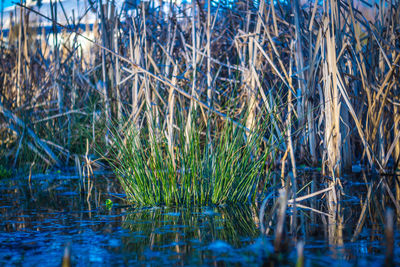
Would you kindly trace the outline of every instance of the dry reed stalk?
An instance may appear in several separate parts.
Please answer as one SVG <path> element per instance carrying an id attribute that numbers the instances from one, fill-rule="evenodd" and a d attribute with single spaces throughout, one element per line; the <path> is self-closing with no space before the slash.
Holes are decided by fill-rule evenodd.
<path id="1" fill-rule="evenodd" d="M 325 121 L 324 142 L 326 149 L 329 172 L 334 177 L 340 176 L 342 171 L 340 159 L 341 147 L 340 116 L 340 108 L 339 97 L 340 99 L 337 77 L 338 72 L 337 65 L 335 33 L 336 29 L 334 27 L 332 22 L 329 17 L 329 10 L 326 8 L 326 16 L 324 20 L 325 40 L 321 44 L 321 53 L 323 57 L 323 71 L 324 93 L 324 100 L 325 108 L 324 116 Z M 329 1 L 332 9 L 336 2 L 332 0 L 333 1 Z"/>
<path id="2" fill-rule="evenodd" d="M 279 35 L 278 30 L 277 21 L 275 9 L 274 5 L 274 1 L 272 0 L 271 0 L 270 4 L 272 15 L 273 20 L 274 32 L 275 36 L 278 36 Z"/>
<path id="3" fill-rule="evenodd" d="M 337 183 L 336 178 L 342 174 L 341 161 L 341 147 L 342 143 L 340 125 L 340 97 L 338 85 L 338 71 L 336 49 L 336 35 L 339 30 L 337 19 L 339 15 L 338 4 L 336 0 L 331 0 L 326 3 L 324 14 L 324 23 L 325 39 L 321 43 L 321 49 L 323 69 L 324 95 L 324 113 L 325 125 L 324 140 L 326 149 L 329 171 L 333 178 L 332 182 L 329 183 L 333 190 L 329 190 L 326 199 L 329 213 L 333 216 L 328 218 L 328 231 L 331 244 L 342 244 L 343 240 L 342 235 L 342 216 L 340 212 L 340 205 L 338 201 L 335 187 Z"/>
<path id="4" fill-rule="evenodd" d="M 31 62 L 28 50 L 28 41 L 29 35 L 28 31 L 30 27 L 29 26 L 29 12 L 25 12 L 25 9 L 23 13 L 24 19 L 23 27 L 24 39 L 24 46 L 23 50 L 25 63 L 25 71 L 24 76 L 27 78 L 23 79 L 28 83 L 30 83 L 30 81 L 28 80 L 30 76 L 30 70 L 28 66 L 32 65 L 31 64 Z"/>
<path id="5" fill-rule="evenodd" d="M 211 30 L 212 32 L 211 25 L 211 1 L 209 0 L 207 2 L 207 27 L 206 31 L 207 41 L 206 49 L 207 53 L 207 105 L 211 107 L 212 105 L 212 98 L 213 92 L 212 87 L 211 66 Z M 210 111 L 208 109 L 207 116 L 207 122 L 208 126 L 207 129 L 209 138 L 211 138 L 211 125 L 209 125 L 210 119 L 209 120 L 210 115 Z"/>
<path id="6" fill-rule="evenodd" d="M 261 22 L 263 17 L 264 5 L 264 1 L 262 1 L 259 6 L 256 27 L 254 32 L 255 36 L 254 37 L 250 36 L 248 38 L 248 52 L 249 64 L 248 74 L 246 73 L 249 77 L 245 77 L 245 81 L 247 89 L 246 93 L 248 97 L 248 106 L 246 122 L 246 127 L 251 130 L 255 127 L 255 122 L 256 110 L 259 105 L 259 101 L 257 98 L 257 91 L 262 91 L 261 83 L 259 86 L 259 90 L 256 90 L 256 81 L 259 80 L 257 72 L 260 66 L 258 51 L 257 47 L 255 44 L 259 42 L 259 38 L 261 31 Z M 250 12 L 248 12 L 248 17 L 250 16 Z M 245 27 L 249 27 L 248 25 Z"/>
<path id="7" fill-rule="evenodd" d="M 102 84 L 101 84 L 103 92 L 104 102 L 105 116 L 106 124 L 109 128 L 111 125 L 111 110 L 109 101 L 109 97 L 108 80 L 106 70 L 106 51 L 102 49 L 101 51 L 101 55 L 102 77 Z M 106 37 L 107 33 L 105 28 L 106 22 L 102 0 L 99 0 L 98 3 L 100 12 L 101 28 L 101 36 L 102 46 L 104 47 L 108 47 L 107 44 Z M 108 135 L 108 130 L 105 135 L 105 140 L 107 143 L 109 138 Z"/>
<path id="8" fill-rule="evenodd" d="M 304 115 L 305 111 L 304 109 L 307 100 L 305 96 L 306 91 L 305 84 L 306 79 L 304 71 L 304 60 L 302 43 L 300 23 L 300 9 L 298 0 L 294 0 L 292 3 L 292 7 L 294 16 L 295 38 L 294 43 L 295 41 L 295 62 L 297 71 L 296 74 L 298 75 L 297 84 L 298 88 L 296 93 L 297 103 L 297 112 L 299 124 L 303 126 L 304 120 Z M 301 152 L 301 148 L 300 146 L 300 154 Z"/>
<path id="9" fill-rule="evenodd" d="M 330 187 L 323 189 L 313 193 L 307 195 L 302 197 L 300 197 L 293 199 L 287 200 L 288 204 L 294 204 L 295 202 L 299 202 L 313 197 L 318 195 L 324 193 L 331 191 L 334 191 L 335 186 L 330 186 Z"/>
<path id="10" fill-rule="evenodd" d="M 138 87 L 139 77 L 136 69 L 134 68 L 133 67 L 132 72 L 133 78 L 131 92 L 132 100 L 132 109 L 131 116 L 135 116 L 138 112 L 139 101 L 138 96 Z M 139 64 L 141 58 L 141 54 L 138 48 L 139 48 L 137 42 L 138 42 L 137 37 L 138 36 L 134 35 L 134 40 L 132 40 L 132 32 L 130 29 L 129 33 L 129 37 L 130 57 L 131 61 L 137 63 L 135 64 Z M 134 124 L 132 125 L 137 125 L 137 121 L 135 120 L 131 122 Z M 133 24 L 134 27 L 135 25 L 134 20 L 132 20 Z"/>
<path id="11" fill-rule="evenodd" d="M 285 166 L 287 157 L 289 152 L 289 148 L 287 148 L 283 156 L 280 161 L 281 167 L 281 173 L 280 178 L 282 187 L 285 187 Z"/>
<path id="12" fill-rule="evenodd" d="M 116 116 L 118 121 L 122 121 L 122 105 L 120 89 L 120 79 L 121 81 L 120 74 L 120 65 L 119 58 L 115 56 L 115 88 L 116 94 L 117 108 L 117 114 Z M 118 54 L 118 23 L 115 23 L 115 26 L 113 30 L 114 48 L 115 53 Z"/>
<path id="13" fill-rule="evenodd" d="M 153 117 L 153 110 L 151 98 L 151 92 L 149 82 L 149 77 L 145 73 L 144 78 L 144 91 L 146 107 L 146 117 L 148 121 L 147 126 L 148 126 L 149 136 L 150 140 L 155 140 L 153 122 L 154 122 Z M 142 17 L 143 29 L 141 34 L 143 39 L 142 39 L 144 51 L 144 58 L 143 58 L 145 66 L 145 69 L 148 69 L 148 54 L 147 35 L 147 29 L 146 16 L 145 5 L 142 5 Z M 153 141 L 152 143 L 151 141 L 151 150 L 153 154 L 154 152 Z"/>
<path id="14" fill-rule="evenodd" d="M 292 97 L 292 90 L 289 89 L 288 92 L 288 101 L 287 99 L 288 105 L 288 111 L 287 118 L 286 122 L 287 122 L 285 126 L 287 130 L 287 146 L 289 150 L 290 157 L 292 166 L 292 172 L 295 180 L 296 182 L 297 174 L 296 162 L 294 152 L 292 137 L 292 114 L 293 110 Z M 291 44 L 291 54 L 289 72 L 289 77 L 293 76 L 292 75 L 292 61 L 293 41 Z M 292 80 L 290 77 L 289 82 L 290 88 L 292 88 Z"/>
<path id="15" fill-rule="evenodd" d="M 193 97 L 196 95 L 197 69 L 197 50 L 196 25 L 196 15 L 197 17 L 196 10 L 196 5 L 195 1 L 192 1 L 192 11 L 191 9 L 192 14 L 191 19 L 192 17 L 192 23 L 191 27 L 192 31 L 192 65 L 193 71 L 191 91 L 190 95 Z M 192 114 L 193 110 L 196 110 L 196 102 L 191 97 L 190 101 L 190 105 L 187 117 L 187 122 L 185 127 L 186 147 L 189 145 L 190 140 L 190 136 L 192 124 Z"/>
<path id="16" fill-rule="evenodd" d="M 172 86 L 169 91 L 168 102 L 168 109 L 167 130 L 167 140 L 170 154 L 174 169 L 176 169 L 175 157 L 174 146 L 175 142 L 174 141 L 174 135 L 173 131 L 175 107 L 175 96 L 174 89 Z M 172 77 L 172 81 L 173 85 L 175 85 L 177 80 L 176 76 L 177 76 L 178 69 L 176 65 L 175 64 L 173 71 Z"/>
<path id="17" fill-rule="evenodd" d="M 23 20 L 23 16 L 22 14 L 23 10 L 21 6 L 19 9 L 20 16 L 19 23 L 18 42 L 18 53 L 17 72 L 17 77 L 16 90 L 17 92 L 16 105 L 18 108 L 21 104 L 21 70 L 22 64 L 21 60 L 22 48 L 21 49 L 22 43 L 22 38 Z M 22 6 L 22 1 L 23 0 L 20 0 L 21 2 L 20 2 Z"/>

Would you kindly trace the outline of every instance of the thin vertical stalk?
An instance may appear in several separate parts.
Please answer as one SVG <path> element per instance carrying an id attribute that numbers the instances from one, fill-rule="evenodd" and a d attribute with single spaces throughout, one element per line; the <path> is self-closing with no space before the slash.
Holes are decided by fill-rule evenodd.
<path id="1" fill-rule="evenodd" d="M 133 77 L 133 81 L 131 90 L 132 100 L 132 115 L 131 115 L 134 119 L 132 124 L 138 126 L 137 123 L 138 114 L 139 110 L 139 100 L 138 96 L 139 88 L 139 75 L 136 68 L 131 69 L 134 76 Z M 129 37 L 130 51 L 131 61 L 135 63 L 136 64 L 140 64 L 141 60 L 140 43 L 139 45 L 140 40 L 138 38 L 138 34 L 134 34 L 134 38 L 132 41 L 132 30 L 130 30 L 129 33 Z M 136 30 L 136 27 L 134 19 L 132 19 L 133 26 Z"/>
<path id="2" fill-rule="evenodd" d="M 303 125 L 304 117 L 304 108 L 306 99 L 304 98 L 305 92 L 305 85 L 304 83 L 306 80 L 304 73 L 304 64 L 303 53 L 300 23 L 300 17 L 299 19 L 300 14 L 299 1 L 297 0 L 292 1 L 293 7 L 294 18 L 295 32 L 295 60 L 298 76 L 297 82 L 298 86 L 296 98 L 297 98 L 297 111 L 299 123 L 301 125 Z"/>
<path id="3" fill-rule="evenodd" d="M 196 1 L 192 1 L 192 47 L 193 45 L 192 54 L 192 60 L 193 74 L 192 81 L 191 96 L 194 97 L 196 93 L 195 91 L 196 89 L 197 64 L 197 52 L 196 31 Z M 187 121 L 185 129 L 185 133 L 187 145 L 186 146 L 189 144 L 190 140 L 190 136 L 192 124 L 192 115 L 193 109 L 196 109 L 196 102 L 192 99 L 191 98 Z"/>
<path id="4" fill-rule="evenodd" d="M 20 14 L 19 26 L 18 41 L 18 48 L 17 75 L 17 85 L 16 83 L 17 90 L 17 94 L 16 105 L 18 108 L 21 104 L 21 64 L 22 66 L 21 57 L 22 51 L 21 47 L 22 43 L 22 26 L 23 22 L 22 7 L 19 8 Z M 21 6 L 22 4 L 22 0 L 20 2 Z"/>
<path id="5" fill-rule="evenodd" d="M 120 64 L 119 57 L 115 57 L 115 84 L 117 107 L 117 118 L 119 122 L 122 120 L 122 105 L 120 91 Z M 114 47 L 114 51 L 117 55 L 118 53 L 118 23 L 115 23 L 115 26 L 113 31 Z"/>
<path id="6" fill-rule="evenodd" d="M 174 170 L 176 170 L 176 166 L 174 148 L 174 136 L 173 132 L 174 118 L 175 95 L 174 91 L 174 87 L 170 87 L 169 91 L 168 102 L 168 108 L 167 129 L 167 140 L 172 163 L 174 168 Z M 175 65 L 173 70 L 172 85 L 176 87 L 177 78 L 176 78 L 178 70 L 177 66 Z"/>
<path id="7" fill-rule="evenodd" d="M 270 5 L 272 13 L 273 23 L 274 29 L 274 33 L 276 37 L 279 35 L 278 30 L 276 15 L 274 3 L 274 0 L 271 0 L 270 3 Z"/>
<path id="8" fill-rule="evenodd" d="M 295 156 L 293 145 L 292 136 L 292 115 L 293 111 L 292 94 L 292 90 L 289 89 L 292 88 L 292 57 L 294 43 L 292 41 L 291 44 L 291 54 L 289 72 L 289 85 L 287 105 L 288 105 L 288 111 L 286 123 L 287 134 L 287 146 L 289 150 L 290 157 L 292 166 L 292 171 L 294 179 L 294 181 L 297 181 L 297 172 Z"/>
<path id="9" fill-rule="evenodd" d="M 108 80 L 106 70 L 106 51 L 103 49 L 101 49 L 101 53 L 102 79 L 102 85 L 104 101 L 105 115 L 105 117 L 107 128 L 111 126 L 111 117 L 110 119 L 111 113 L 109 99 Z M 100 13 L 101 27 L 101 33 L 102 43 L 103 47 L 107 47 L 106 36 L 107 32 L 106 31 L 106 27 L 105 23 L 106 23 L 102 0 L 98 0 Z M 105 136 L 105 139 L 107 143 L 108 141 L 108 131 L 107 129 Z"/>
<path id="10" fill-rule="evenodd" d="M 148 122 L 149 137 L 151 141 L 150 143 L 152 149 L 152 153 L 154 153 L 154 139 L 153 116 L 152 109 L 151 92 L 149 84 L 149 78 L 147 74 L 144 74 L 145 93 L 146 111 L 146 115 Z M 142 5 L 142 18 L 143 28 L 142 35 L 144 46 L 144 53 L 145 69 L 148 70 L 148 56 L 147 37 L 146 18 L 146 14 L 145 5 Z"/>
<path id="11" fill-rule="evenodd" d="M 211 67 L 211 28 L 210 30 L 211 24 L 211 2 L 212 1 L 208 0 L 207 5 L 207 44 L 206 48 L 207 52 L 207 105 L 211 107 L 212 105 L 212 90 L 211 85 L 212 87 Z M 210 114 L 208 111 L 208 115 Z"/>

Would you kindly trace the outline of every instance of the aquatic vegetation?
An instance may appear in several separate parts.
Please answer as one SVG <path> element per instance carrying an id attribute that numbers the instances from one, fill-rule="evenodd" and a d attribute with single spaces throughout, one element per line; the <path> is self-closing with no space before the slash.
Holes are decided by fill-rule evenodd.
<path id="1" fill-rule="evenodd" d="M 136 130 L 132 128 L 119 132 L 115 129 L 113 133 L 114 146 L 110 148 L 111 153 L 107 157 L 112 166 L 126 193 L 127 199 L 131 204 L 155 206 L 159 205 L 192 204 L 197 205 L 254 202 L 259 181 L 266 182 L 268 176 L 267 159 L 271 159 L 274 147 L 272 135 L 265 139 L 268 127 L 268 119 L 249 132 L 242 126 L 237 126 L 234 122 L 226 120 L 220 128 L 215 131 L 214 136 L 201 136 L 202 129 L 194 123 L 189 134 L 185 135 L 184 131 L 179 132 L 174 145 L 174 157 L 170 152 L 167 138 L 163 135 L 150 134 L 148 130 Z"/>
<path id="2" fill-rule="evenodd" d="M 107 199 L 105 203 L 106 208 L 107 210 L 111 210 L 113 205 L 113 201 L 111 199 Z"/>

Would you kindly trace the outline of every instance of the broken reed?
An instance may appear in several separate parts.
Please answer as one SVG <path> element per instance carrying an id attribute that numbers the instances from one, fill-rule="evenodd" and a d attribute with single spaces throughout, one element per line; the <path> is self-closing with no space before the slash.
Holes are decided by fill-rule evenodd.
<path id="1" fill-rule="evenodd" d="M 275 114 L 271 123 L 275 140 L 285 139 L 275 160 L 280 166 L 284 178 L 288 165 L 294 175 L 299 161 L 315 166 L 320 165 L 327 174 L 338 175 L 358 160 L 379 172 L 389 172 L 399 167 L 400 160 L 399 73 L 399 30 L 400 10 L 398 0 L 384 6 L 375 5 L 376 12 L 366 20 L 350 1 L 329 0 L 320 5 L 316 1 L 307 6 L 295 1 L 290 5 L 277 1 L 275 6 L 269 1 L 232 1 L 228 6 L 221 1 L 194 1 L 189 5 L 173 5 L 155 9 L 148 4 L 140 4 L 133 13 L 117 12 L 112 2 L 101 2 L 90 10 L 99 13 L 99 22 L 83 31 L 83 35 L 92 35 L 94 43 L 90 50 L 84 50 L 77 42 L 79 35 L 66 30 L 62 33 L 70 42 L 60 42 L 60 35 L 53 35 L 55 46 L 47 45 L 50 41 L 45 32 L 37 38 L 30 31 L 29 17 L 34 12 L 24 8 L 17 15 L 8 40 L 2 37 L 0 82 L 1 86 L 1 158 L 5 165 L 23 166 L 35 162 L 45 168 L 67 161 L 75 154 L 82 155 L 85 150 L 85 140 L 89 139 L 92 152 L 95 145 L 108 143 L 111 138 L 106 126 L 125 117 L 138 129 L 149 126 L 147 121 L 156 122 L 161 133 L 168 133 L 170 154 L 175 140 L 170 138 L 176 134 L 176 105 L 183 107 L 178 111 L 188 120 L 181 130 L 191 133 L 191 112 L 196 109 L 205 120 L 213 113 L 226 119 L 225 103 L 236 100 L 238 113 L 245 110 L 249 115 L 243 125 L 250 129 L 262 108 Z M 78 17 L 67 28 L 78 33 Z M 52 13 L 53 28 L 57 28 L 57 15 Z M 62 3 L 56 2 L 52 9 L 62 8 Z M 215 122 L 210 121 L 209 129 L 215 128 Z M 397 196 L 400 197 L 400 189 L 397 185 Z"/>

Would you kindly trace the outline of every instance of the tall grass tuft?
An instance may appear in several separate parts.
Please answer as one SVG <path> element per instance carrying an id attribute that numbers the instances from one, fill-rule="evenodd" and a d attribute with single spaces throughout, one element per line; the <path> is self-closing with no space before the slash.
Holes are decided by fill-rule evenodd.
<path id="1" fill-rule="evenodd" d="M 107 158 L 114 168 L 116 175 L 120 181 L 130 204 L 146 206 L 167 205 L 199 205 L 254 202 L 259 182 L 265 180 L 267 176 L 266 169 L 267 160 L 273 147 L 272 138 L 265 139 L 268 127 L 265 121 L 248 133 L 245 128 L 235 125 L 233 121 L 226 120 L 221 127 L 213 132 L 213 137 L 209 138 L 196 123 L 193 123 L 187 140 L 184 131 L 180 131 L 176 139 L 174 148 L 175 156 L 171 157 L 167 137 L 149 134 L 147 126 L 138 130 L 131 128 L 120 131 L 116 129 L 112 131 L 114 141 Z"/>

